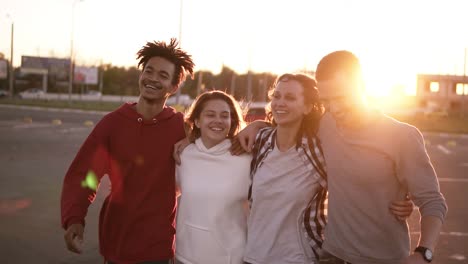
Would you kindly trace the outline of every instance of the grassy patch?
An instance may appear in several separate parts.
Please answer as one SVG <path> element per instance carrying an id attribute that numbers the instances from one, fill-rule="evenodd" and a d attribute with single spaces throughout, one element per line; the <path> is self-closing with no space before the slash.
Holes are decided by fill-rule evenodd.
<path id="1" fill-rule="evenodd" d="M 124 103 L 122 102 L 117 102 L 95 101 L 77 101 L 55 100 L 26 99 L 22 99 L 14 98 L 13 99 L 7 98 L 0 99 L 0 104 L 32 106 L 49 108 L 68 109 L 79 109 L 83 110 L 104 111 L 112 111 L 116 109 Z M 172 106 L 178 111 L 184 111 L 184 106 Z"/>
<path id="2" fill-rule="evenodd" d="M 7 98 L 0 99 L 0 104 L 32 106 L 51 108 L 68 109 L 80 109 L 84 110 L 105 111 L 110 111 L 114 110 L 120 106 L 123 102 L 116 102 L 94 101 L 72 101 L 60 100 L 54 101 L 50 100 L 30 99 L 17 99 L 15 98 L 11 99 Z"/>

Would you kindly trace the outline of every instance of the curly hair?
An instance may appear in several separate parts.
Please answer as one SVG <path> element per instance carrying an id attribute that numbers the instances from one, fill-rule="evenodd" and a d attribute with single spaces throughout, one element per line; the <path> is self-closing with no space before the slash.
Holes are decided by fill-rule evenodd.
<path id="1" fill-rule="evenodd" d="M 198 96 L 192 104 L 186 115 L 185 121 L 188 126 L 189 130 L 189 138 L 190 142 L 194 142 L 198 138 L 201 136 L 201 132 L 199 128 L 194 125 L 196 119 L 199 119 L 202 112 L 207 102 L 213 100 L 220 100 L 225 101 L 228 105 L 230 109 L 230 115 L 231 119 L 230 130 L 228 134 L 228 138 L 233 138 L 245 125 L 241 108 L 238 102 L 230 95 L 222 91 L 216 90 L 203 93 Z"/>
<path id="2" fill-rule="evenodd" d="M 152 57 L 161 57 L 166 59 L 171 62 L 175 64 L 175 72 L 174 76 L 172 80 L 172 84 L 177 86 L 181 84 L 186 78 L 187 74 L 191 77 L 193 77 L 193 70 L 195 65 L 192 59 L 192 56 L 180 48 L 178 47 L 178 43 L 175 38 L 171 38 L 169 45 L 163 41 L 159 41 L 147 42 L 137 53 L 138 67 L 143 66 L 143 70 L 148 62 Z"/>

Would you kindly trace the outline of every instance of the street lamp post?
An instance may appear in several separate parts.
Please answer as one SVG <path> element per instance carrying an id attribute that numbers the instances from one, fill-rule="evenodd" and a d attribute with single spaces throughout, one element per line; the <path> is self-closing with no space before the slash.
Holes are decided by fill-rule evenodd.
<path id="1" fill-rule="evenodd" d="M 183 6 L 183 0 L 180 0 L 179 20 L 179 47 L 181 47 L 182 39 L 182 24 Z M 179 86 L 179 88 L 176 93 L 176 105 L 180 104 L 179 103 L 181 92 L 182 87 L 183 83 Z"/>
<path id="2" fill-rule="evenodd" d="M 74 27 L 75 9 L 76 3 L 84 1 L 85 0 L 74 0 L 72 4 L 71 26 L 71 30 L 70 47 L 70 57 L 69 76 L 68 94 L 69 96 L 69 104 L 71 101 L 71 97 L 73 85 L 73 79 L 74 53 Z"/>
<path id="3" fill-rule="evenodd" d="M 465 103 L 466 105 L 466 98 L 468 90 L 467 89 L 468 84 L 466 82 L 466 68 L 467 58 L 468 48 L 465 47 L 464 52 L 464 61 L 463 76 L 462 95 L 462 118 L 466 117 L 465 116 L 466 108 Z"/>
<path id="4" fill-rule="evenodd" d="M 14 90 L 13 86 L 14 82 L 14 70 L 13 66 L 14 42 L 14 22 L 12 18 L 9 14 L 6 14 L 7 18 L 9 18 L 11 22 L 11 26 L 10 51 L 10 60 L 9 64 L 10 69 L 9 76 L 9 95 L 11 99 L 13 96 Z"/>

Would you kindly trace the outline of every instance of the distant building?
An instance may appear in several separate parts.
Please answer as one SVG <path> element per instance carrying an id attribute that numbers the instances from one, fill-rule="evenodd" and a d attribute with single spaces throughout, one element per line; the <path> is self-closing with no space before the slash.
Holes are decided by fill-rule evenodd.
<path id="1" fill-rule="evenodd" d="M 421 106 L 424 107 L 437 107 L 445 110 L 458 111 L 463 110 L 468 111 L 468 76 L 446 75 L 433 75 L 419 74 L 417 77 L 417 96 Z"/>

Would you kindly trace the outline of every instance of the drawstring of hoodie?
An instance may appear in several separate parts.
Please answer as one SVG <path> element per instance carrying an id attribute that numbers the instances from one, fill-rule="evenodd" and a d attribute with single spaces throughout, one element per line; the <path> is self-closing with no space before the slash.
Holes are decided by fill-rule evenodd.
<path id="1" fill-rule="evenodd" d="M 137 120 L 137 121 L 139 124 L 139 129 L 138 133 L 139 131 L 138 135 L 140 136 L 140 139 L 143 133 L 143 124 L 144 126 L 143 122 L 143 118 L 141 117 L 140 116 Z"/>
<path id="2" fill-rule="evenodd" d="M 138 133 L 141 138 L 143 135 L 143 130 L 145 123 L 142 117 L 138 117 L 137 120 L 137 121 L 139 124 L 139 133 Z M 154 125 L 158 122 L 157 118 L 152 118 L 152 125 Z"/>

